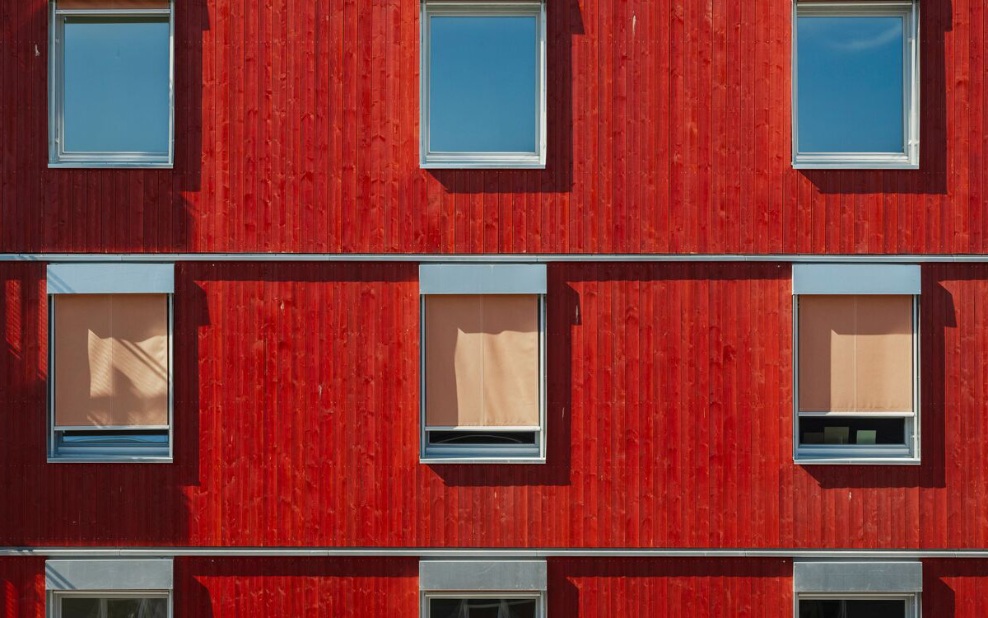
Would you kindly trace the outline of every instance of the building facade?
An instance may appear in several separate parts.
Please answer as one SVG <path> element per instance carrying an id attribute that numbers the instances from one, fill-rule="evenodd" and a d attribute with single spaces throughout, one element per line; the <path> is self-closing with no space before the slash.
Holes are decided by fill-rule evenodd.
<path id="1" fill-rule="evenodd" d="M 981 396 L 988 378 L 987 9 L 975 0 L 829 2 L 686 0 L 323 0 L 26 0 L 0 3 L 0 376 L 0 485 L 0 615 L 11 618 L 239 616 L 446 617 L 705 616 L 971 618 L 988 615 L 988 409 Z M 479 93 L 535 115 L 522 127 L 475 102 L 476 126 L 500 118 L 494 141 L 518 128 L 521 148 L 454 140 L 474 130 L 441 104 Z M 847 110 L 882 106 L 892 98 L 891 147 L 827 145 L 828 134 L 870 136 L 879 120 Z M 889 72 L 840 83 L 861 103 L 830 100 L 811 118 L 812 79 L 853 74 L 849 66 Z M 467 51 L 511 70 L 472 72 L 471 92 L 444 91 L 458 74 L 442 63 Z M 828 48 L 846 64 L 824 70 L 800 62 Z M 532 94 L 502 101 L 502 86 L 521 73 Z M 828 109 L 859 124 L 813 124 Z M 886 93 L 863 93 L 865 82 L 893 84 Z M 487 56 L 461 42 L 484 35 Z"/>

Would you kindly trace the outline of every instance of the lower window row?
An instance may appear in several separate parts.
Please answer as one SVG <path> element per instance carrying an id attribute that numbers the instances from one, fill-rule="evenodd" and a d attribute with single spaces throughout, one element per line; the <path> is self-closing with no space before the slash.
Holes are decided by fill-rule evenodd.
<path id="1" fill-rule="evenodd" d="M 421 618 L 547 618 L 548 578 L 546 560 L 485 559 L 422 559 L 419 563 L 419 585 L 421 593 Z M 170 558 L 108 559 L 53 559 L 46 562 L 45 573 L 49 618 L 173 618 L 173 564 Z M 922 587 L 922 563 L 915 561 L 794 560 L 793 564 L 794 618 L 919 618 Z"/>
<path id="2" fill-rule="evenodd" d="M 420 266 L 420 385 L 421 461 L 431 463 L 537 463 L 545 461 L 546 428 L 546 266 L 538 264 L 424 264 Z M 907 265 L 843 265 L 809 264 L 793 266 L 794 460 L 803 463 L 918 463 L 920 455 L 919 390 L 919 267 Z M 172 297 L 174 293 L 174 264 L 54 264 L 48 266 L 49 324 L 49 456 L 52 461 L 172 461 Z"/>

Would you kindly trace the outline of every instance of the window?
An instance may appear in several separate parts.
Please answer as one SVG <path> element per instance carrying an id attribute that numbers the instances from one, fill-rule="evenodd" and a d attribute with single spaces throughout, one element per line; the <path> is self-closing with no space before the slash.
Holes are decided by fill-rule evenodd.
<path id="1" fill-rule="evenodd" d="M 917 332 L 920 274 L 918 265 L 838 265 L 816 264 L 793 266 L 793 283 L 795 326 L 795 460 L 805 463 L 919 463 L 918 337 Z"/>
<path id="2" fill-rule="evenodd" d="M 171 461 L 172 394 L 171 389 L 171 300 L 173 288 L 173 265 L 97 264 L 60 264 L 48 266 L 49 319 L 49 460 L 54 461 Z"/>
<path id="3" fill-rule="evenodd" d="M 922 565 L 918 562 L 852 562 L 840 560 L 814 562 L 796 560 L 794 564 L 795 618 L 920 618 L 920 595 L 922 591 Z"/>
<path id="4" fill-rule="evenodd" d="M 793 166 L 798 168 L 919 168 L 918 2 L 803 2 L 794 2 L 793 147 Z"/>
<path id="5" fill-rule="evenodd" d="M 140 559 L 130 560 L 108 559 L 67 559 L 63 560 L 48 560 L 45 568 L 48 612 L 48 618 L 172 618 L 172 598 L 173 583 L 171 559 Z"/>
<path id="6" fill-rule="evenodd" d="M 544 265 L 498 265 L 448 264 L 420 266 L 420 291 L 422 295 L 422 460 L 434 462 L 544 462 L 544 297 L 546 285 Z"/>
<path id="7" fill-rule="evenodd" d="M 486 2 L 422 0 L 421 35 L 421 166 L 425 168 L 544 168 L 546 139 L 545 36 L 545 0 L 509 2 Z"/>
<path id="8" fill-rule="evenodd" d="M 546 618 L 546 592 L 547 574 L 545 561 L 533 560 L 514 561 L 510 560 L 422 560 L 420 564 L 421 618 Z"/>
<path id="9" fill-rule="evenodd" d="M 173 17 L 170 0 L 52 0 L 50 33 L 49 164 L 53 167 L 171 167 L 173 160 L 173 115 L 172 60 Z"/>

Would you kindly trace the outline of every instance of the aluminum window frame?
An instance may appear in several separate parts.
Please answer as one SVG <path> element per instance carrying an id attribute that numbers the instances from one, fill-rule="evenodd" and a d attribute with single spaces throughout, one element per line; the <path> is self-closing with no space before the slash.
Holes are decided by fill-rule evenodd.
<path id="1" fill-rule="evenodd" d="M 801 600 L 859 600 L 863 601 L 872 600 L 905 600 L 905 611 L 902 618 L 921 618 L 921 592 L 907 593 L 835 593 L 801 592 L 794 595 L 794 618 L 800 618 L 799 608 Z"/>
<path id="2" fill-rule="evenodd" d="M 801 2 L 794 0 L 792 5 L 791 94 L 792 120 L 792 165 L 794 169 L 918 169 L 920 162 L 920 66 L 919 55 L 920 27 L 919 2 L 915 0 L 892 2 Z M 903 18 L 903 151 L 896 152 L 800 152 L 798 137 L 798 18 L 802 16 L 856 17 L 879 16 L 894 16 Z"/>
<path id="3" fill-rule="evenodd" d="M 424 591 L 420 592 L 421 618 L 430 618 L 431 602 L 435 599 L 487 599 L 536 600 L 536 618 L 547 618 L 547 603 L 545 591 L 520 592 L 516 591 L 474 591 L 464 590 L 462 591 Z"/>
<path id="4" fill-rule="evenodd" d="M 547 412 L 546 349 L 546 311 L 545 266 L 511 264 L 499 265 L 446 264 L 424 265 L 420 265 L 420 317 L 419 321 L 420 361 L 420 463 L 429 464 L 543 464 L 546 460 L 546 416 Z M 536 296 L 538 306 L 538 372 L 539 427 L 469 427 L 457 428 L 442 426 L 430 428 L 427 423 L 426 302 L 427 296 L 443 294 L 472 295 L 515 295 Z M 429 445 L 429 431 L 473 431 L 489 433 L 536 432 L 535 445 L 486 444 Z M 534 281 L 530 276 L 533 271 L 541 271 L 542 282 Z M 439 274 L 427 278 L 425 271 Z M 433 283 L 438 279 L 446 279 L 440 285 Z"/>
<path id="5" fill-rule="evenodd" d="M 167 270 L 154 265 L 126 264 L 68 264 L 48 266 L 48 363 L 46 415 L 47 421 L 47 463 L 172 463 L 174 455 L 174 281 L 161 275 Z M 168 385 L 167 402 L 168 422 L 166 426 L 55 427 L 55 392 L 57 380 L 55 369 L 55 353 L 57 345 L 57 335 L 55 323 L 55 307 L 57 296 L 75 294 L 124 295 L 130 293 L 144 293 L 165 296 L 167 319 L 167 377 Z M 122 437 L 93 438 L 88 446 L 67 447 L 59 445 L 65 431 L 120 432 Z M 121 432 L 143 431 L 168 437 L 166 448 L 135 444 Z M 65 273 L 78 281 L 68 284 L 57 277 L 56 272 Z M 127 290 L 134 285 L 147 285 L 147 290 Z M 134 277 L 146 273 L 147 279 L 142 283 Z M 172 270 L 174 265 L 165 265 Z"/>
<path id="6" fill-rule="evenodd" d="M 51 0 L 49 15 L 49 78 L 48 89 L 49 111 L 49 168 L 162 168 L 169 169 L 174 167 L 175 135 L 175 81 L 174 76 L 175 0 L 169 0 L 169 8 L 64 9 L 58 8 L 58 0 Z M 65 52 L 64 39 L 65 20 L 70 17 L 88 17 L 101 18 L 111 21 L 115 18 L 125 19 L 166 17 L 169 25 L 169 86 L 168 149 L 166 153 L 144 152 L 74 152 L 64 150 L 64 109 L 65 81 L 64 56 Z"/>
<path id="7" fill-rule="evenodd" d="M 154 590 L 89 590 L 83 591 L 69 590 L 47 591 L 47 618 L 62 618 L 63 614 L 62 605 L 62 600 L 78 598 L 98 599 L 102 601 L 100 605 L 100 618 L 106 618 L 107 614 L 106 608 L 108 599 L 166 599 L 166 618 L 173 618 L 174 605 L 172 591 Z"/>
<path id="8" fill-rule="evenodd" d="M 546 0 L 489 1 L 449 0 L 421 0 L 420 19 L 420 168 L 428 169 L 544 169 L 546 165 L 547 133 Z M 536 16 L 538 42 L 536 64 L 535 144 L 532 152 L 489 152 L 485 151 L 465 152 L 433 152 L 430 147 L 430 96 L 431 74 L 430 18 L 435 15 L 477 17 L 518 16 Z"/>
<path id="9" fill-rule="evenodd" d="M 921 461 L 920 405 L 921 401 L 920 366 L 920 290 L 896 290 L 897 285 L 909 287 L 910 283 L 903 283 L 901 273 L 914 267 L 907 265 L 814 265 L 794 266 L 793 278 L 792 311 L 793 349 L 792 353 L 793 407 L 793 461 L 802 465 L 919 465 Z M 799 408 L 799 299 L 803 296 L 826 296 L 831 295 L 855 295 L 860 296 L 895 295 L 912 296 L 912 414 L 853 412 L 801 412 Z M 905 418 L 904 445 L 868 445 L 800 444 L 800 418 L 887 418 Z M 818 276 L 822 279 L 817 286 L 796 285 L 799 277 L 807 280 Z M 862 290 L 871 284 L 879 286 L 886 272 L 889 289 Z"/>

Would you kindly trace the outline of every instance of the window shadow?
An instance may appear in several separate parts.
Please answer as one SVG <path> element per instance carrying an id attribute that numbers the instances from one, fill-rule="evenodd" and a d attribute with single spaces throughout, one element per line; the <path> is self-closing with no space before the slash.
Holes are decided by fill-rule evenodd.
<path id="1" fill-rule="evenodd" d="M 405 608 L 400 615 L 417 615 L 419 558 L 331 558 L 327 557 L 299 558 L 185 558 L 175 560 L 175 616 L 194 616 L 202 618 L 230 615 L 256 616 L 273 615 L 356 615 L 379 616 L 391 615 L 396 607 Z"/>
<path id="2" fill-rule="evenodd" d="M 4 314 L 4 340 L 0 347 L 0 396 L 7 404 L 7 412 L 0 420 L 0 433 L 5 436 L 5 454 L 0 460 L 0 483 L 19 499 L 0 503 L 0 546 L 40 546 L 86 544 L 184 545 L 188 543 L 190 515 L 185 486 L 197 483 L 199 462 L 196 394 L 189 397 L 187 389 L 198 392 L 198 384 L 185 382 L 187 376 L 197 375 L 197 348 L 182 349 L 189 336 L 178 337 L 174 345 L 176 371 L 175 440 L 175 462 L 170 464 L 90 464 L 46 463 L 47 444 L 48 305 L 45 290 L 45 266 L 39 263 L 23 262 L 0 265 L 0 309 Z M 188 330 L 194 343 L 196 314 L 187 317 L 178 298 L 176 314 L 176 334 Z M 186 293 L 184 278 L 179 270 L 177 296 Z M 184 301 L 194 306 L 198 301 L 194 298 Z"/>
<path id="3" fill-rule="evenodd" d="M 575 290 L 566 283 L 561 270 L 549 267 L 548 272 L 548 284 L 546 298 L 546 427 L 546 464 L 428 464 L 429 468 L 448 486 L 478 486 L 491 487 L 569 485 L 572 453 L 571 408 L 571 353 L 572 329 L 580 325 L 579 297 Z M 492 468 L 496 468 L 496 474 L 491 474 Z"/>
<path id="4" fill-rule="evenodd" d="M 920 390 L 921 466 L 879 466 L 809 465 L 801 467 L 824 488 L 868 488 L 911 487 L 940 488 L 945 486 L 946 447 L 945 394 L 946 383 L 945 372 L 946 347 L 945 338 L 946 329 L 957 328 L 956 311 L 952 296 L 941 284 L 937 273 L 931 268 L 924 268 L 920 306 Z"/>
<path id="5" fill-rule="evenodd" d="M 916 170 L 799 170 L 821 193 L 828 194 L 920 194 L 943 195 L 947 193 L 948 173 L 946 91 L 947 67 L 945 55 L 945 36 L 952 28 L 952 4 L 950 0 L 922 3 L 920 15 L 920 168 Z"/>
<path id="6" fill-rule="evenodd" d="M 568 193 L 573 187 L 573 66 L 571 37 L 585 34 L 579 0 L 564 0 L 549 3 L 546 15 L 546 43 L 547 65 L 546 85 L 547 145 L 545 169 L 531 170 L 494 170 L 436 169 L 427 171 L 450 193 L 467 194 L 494 193 L 528 193 L 534 191 L 545 193 Z"/>
<path id="7" fill-rule="evenodd" d="M 0 148 L 0 178 L 7 182 L 9 199 L 5 199 L 0 228 L 0 250 L 7 252 L 65 251 L 69 252 L 110 251 L 180 252 L 194 249 L 193 217 L 196 205 L 185 196 L 201 189 L 203 138 L 203 33 L 211 28 L 206 0 L 176 0 L 175 7 L 174 68 L 174 169 L 48 169 L 48 36 L 49 2 L 38 0 L 27 2 L 7 2 L 0 9 L 1 38 L 8 61 L 0 75 L 0 106 L 9 111 L 0 121 L 0 134 L 6 136 Z"/>

